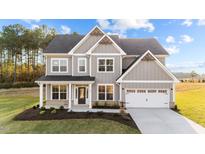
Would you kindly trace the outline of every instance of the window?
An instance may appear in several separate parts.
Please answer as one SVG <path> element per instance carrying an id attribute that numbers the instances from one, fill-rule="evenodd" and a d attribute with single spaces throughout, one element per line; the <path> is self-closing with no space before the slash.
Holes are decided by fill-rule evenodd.
<path id="1" fill-rule="evenodd" d="M 146 93 L 146 90 L 137 90 L 137 93 Z"/>
<path id="2" fill-rule="evenodd" d="M 67 72 L 67 68 L 68 60 L 64 58 L 59 58 L 61 59 L 51 59 L 52 67 L 52 72 L 59 72 L 57 73 L 62 72 Z"/>
<path id="3" fill-rule="evenodd" d="M 135 90 L 133 89 L 134 90 L 130 89 L 126 91 L 128 92 L 126 93 L 135 93 Z"/>
<path id="4" fill-rule="evenodd" d="M 98 88 L 98 100 L 113 100 L 113 85 L 99 85 Z"/>
<path id="5" fill-rule="evenodd" d="M 166 93 L 167 95 L 167 90 L 158 90 L 158 93 Z"/>
<path id="6" fill-rule="evenodd" d="M 148 90 L 148 93 L 156 93 L 158 91 L 156 90 Z"/>
<path id="7" fill-rule="evenodd" d="M 98 72 L 114 72 L 114 59 L 112 58 L 100 58 L 102 59 L 98 59 Z"/>
<path id="8" fill-rule="evenodd" d="M 57 100 L 55 99 L 62 100 L 67 99 L 67 86 L 65 85 L 52 85 L 52 99 Z"/>
<path id="9" fill-rule="evenodd" d="M 79 58 L 78 61 L 78 72 L 85 73 L 86 71 L 86 58 Z"/>

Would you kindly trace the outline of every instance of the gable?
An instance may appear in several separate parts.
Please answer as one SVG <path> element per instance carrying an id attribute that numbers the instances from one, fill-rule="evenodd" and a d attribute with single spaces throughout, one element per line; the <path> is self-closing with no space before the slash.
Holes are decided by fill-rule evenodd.
<path id="1" fill-rule="evenodd" d="M 155 60 L 143 60 L 139 62 L 139 64 L 134 67 L 123 79 L 124 80 L 172 80 L 172 78 L 157 64 Z"/>
<path id="2" fill-rule="evenodd" d="M 134 82 L 146 81 L 153 82 L 179 82 L 175 76 L 152 54 L 149 50 L 146 52 L 129 67 L 125 72 L 125 73 L 120 76 L 117 80 L 117 82 L 122 82 L 126 80 L 128 80 Z"/>
<path id="3" fill-rule="evenodd" d="M 82 54 L 87 52 L 90 48 L 98 42 L 103 35 L 89 35 L 87 39 L 76 49 L 74 53 Z"/>

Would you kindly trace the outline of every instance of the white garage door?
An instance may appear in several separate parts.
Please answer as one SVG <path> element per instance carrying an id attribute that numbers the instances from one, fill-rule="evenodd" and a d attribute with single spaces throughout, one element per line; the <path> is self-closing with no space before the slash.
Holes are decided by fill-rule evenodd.
<path id="1" fill-rule="evenodd" d="M 169 106 L 170 94 L 169 89 L 126 89 L 125 94 L 126 107 L 129 108 L 135 107 L 148 108 L 168 108 Z"/>

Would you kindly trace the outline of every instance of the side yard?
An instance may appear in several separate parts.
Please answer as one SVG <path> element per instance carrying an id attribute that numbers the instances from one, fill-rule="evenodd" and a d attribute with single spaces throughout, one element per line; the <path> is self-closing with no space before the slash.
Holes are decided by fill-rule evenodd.
<path id="1" fill-rule="evenodd" d="M 190 119 L 205 127 L 205 84 L 203 83 L 179 83 L 176 87 L 177 92 L 176 95 L 176 100 L 178 108 L 180 113 Z"/>
<path id="2" fill-rule="evenodd" d="M 21 89 L 0 90 L 0 133 L 37 133 L 35 134 L 42 133 L 53 133 L 51 134 L 60 133 L 86 133 L 84 134 L 91 133 L 105 133 L 118 134 L 123 133 L 132 134 L 141 133 L 136 129 L 131 127 L 120 123 L 115 121 L 104 119 L 78 119 L 56 120 L 48 120 L 26 121 L 14 121 L 13 119 L 16 115 L 33 106 L 37 104 L 38 100 L 38 96 L 39 92 L 37 88 L 27 88 Z"/>

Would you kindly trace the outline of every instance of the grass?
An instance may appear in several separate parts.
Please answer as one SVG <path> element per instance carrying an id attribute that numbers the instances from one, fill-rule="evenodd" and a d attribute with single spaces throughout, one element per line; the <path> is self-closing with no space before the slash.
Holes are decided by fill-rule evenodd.
<path id="1" fill-rule="evenodd" d="M 176 87 L 177 92 L 176 95 L 176 99 L 177 105 L 180 111 L 179 112 L 183 115 L 192 120 L 205 127 L 205 84 L 203 83 L 179 83 Z"/>
<path id="2" fill-rule="evenodd" d="M 4 91 L 0 90 L 0 133 L 28 133 L 33 134 L 33 133 L 37 134 L 42 133 L 46 134 L 49 133 L 53 134 L 66 133 L 66 134 L 77 133 L 87 134 L 88 133 L 97 133 L 101 134 L 102 133 L 119 134 L 123 133 L 130 134 L 139 133 L 138 130 L 128 126 L 115 121 L 103 119 L 78 119 L 60 120 L 26 121 L 14 121 L 13 119 L 16 115 L 38 103 L 38 96 L 39 92 L 37 88 L 26 88 L 24 89 L 12 89 Z"/>

